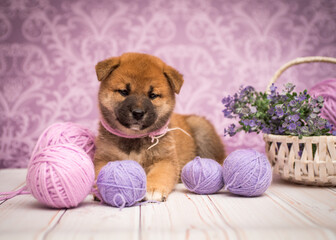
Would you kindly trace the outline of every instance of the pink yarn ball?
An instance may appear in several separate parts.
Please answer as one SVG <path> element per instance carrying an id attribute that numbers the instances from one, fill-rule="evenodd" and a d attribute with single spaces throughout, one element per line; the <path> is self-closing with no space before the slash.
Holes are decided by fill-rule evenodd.
<path id="1" fill-rule="evenodd" d="M 81 148 L 89 155 L 92 160 L 94 155 L 95 149 L 94 140 L 95 138 L 92 132 L 88 129 L 77 124 L 70 122 L 65 122 L 63 123 L 56 123 L 51 125 L 43 132 L 39 138 L 33 151 L 32 155 L 35 155 L 39 151 L 40 151 L 46 147 L 57 144 L 66 144 L 70 143 L 76 145 Z"/>
<path id="2" fill-rule="evenodd" d="M 45 147 L 33 155 L 28 166 L 28 171 L 26 180 L 27 186 L 32 195 L 40 202 L 50 207 L 57 208 L 67 208 L 76 207 L 90 192 L 94 183 L 95 176 L 93 163 L 90 157 L 83 150 L 83 149 L 73 144 L 59 144 Z"/>
<path id="3" fill-rule="evenodd" d="M 324 99 L 324 105 L 321 111 L 321 116 L 326 119 L 333 125 L 333 129 L 332 130 L 336 131 L 336 79 L 328 79 L 330 80 L 325 80 L 319 83 L 314 86 L 309 90 L 309 94 L 313 96 L 314 97 L 322 96 Z"/>

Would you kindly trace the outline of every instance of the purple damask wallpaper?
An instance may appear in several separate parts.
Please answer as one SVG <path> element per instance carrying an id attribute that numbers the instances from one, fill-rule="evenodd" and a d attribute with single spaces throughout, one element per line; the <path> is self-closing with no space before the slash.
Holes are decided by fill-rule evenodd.
<path id="1" fill-rule="evenodd" d="M 181 72 L 185 78 L 185 84 L 179 96 L 176 111 L 182 113 L 194 113 L 207 116 L 213 123 L 222 136 L 224 126 L 229 125 L 229 120 L 223 119 L 221 99 L 226 95 L 236 92 L 240 85 L 252 85 L 259 90 L 264 90 L 271 77 L 282 64 L 297 57 L 313 55 L 319 55 L 336 57 L 336 0 L 280 0 L 276 1 L 262 0 L 126 0 L 83 0 L 0 0 L 0 168 L 11 167 L 26 167 L 30 154 L 39 134 L 50 124 L 61 121 L 74 121 L 97 131 L 97 91 L 98 87 L 94 67 L 98 61 L 130 51 L 143 52 L 158 56 Z M 328 64 L 311 64 L 307 66 L 298 66 L 287 71 L 279 80 L 280 85 L 290 81 L 294 82 L 300 91 L 307 88 L 326 78 L 335 77 L 335 67 Z M 240 134 L 232 138 L 223 136 L 228 152 L 238 148 L 249 147 L 262 151 L 264 147 L 262 136 Z"/>

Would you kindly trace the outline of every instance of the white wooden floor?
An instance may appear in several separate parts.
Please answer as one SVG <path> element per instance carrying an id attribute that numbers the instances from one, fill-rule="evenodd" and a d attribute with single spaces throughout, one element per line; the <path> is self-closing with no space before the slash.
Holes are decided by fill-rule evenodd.
<path id="1" fill-rule="evenodd" d="M 271 186 L 263 196 L 256 198 L 248 198 L 238 197 L 224 191 L 214 195 L 197 195 L 190 193 L 180 184 L 168 198 L 167 202 L 158 204 L 152 203 L 120 210 L 94 202 L 91 195 L 77 208 L 66 210 L 49 209 L 42 206 L 30 195 L 18 196 L 12 199 L 0 203 L 0 239 L 12 240 L 17 239 L 112 239 L 116 240 L 129 239 L 153 240 L 170 239 L 176 240 L 183 239 L 272 239 L 293 239 L 297 240 L 320 239 L 336 239 L 336 188 L 324 188 L 300 186 L 284 182 L 276 178 Z M 20 169 L 0 170 L 0 191 L 14 190 L 23 185 L 25 181 L 26 170 Z"/>

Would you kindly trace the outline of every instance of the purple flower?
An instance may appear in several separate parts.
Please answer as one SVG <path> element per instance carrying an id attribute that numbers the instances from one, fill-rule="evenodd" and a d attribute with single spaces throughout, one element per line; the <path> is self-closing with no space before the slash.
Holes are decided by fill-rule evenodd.
<path id="1" fill-rule="evenodd" d="M 252 127 L 256 126 L 256 124 L 255 120 L 250 120 L 249 122 L 249 126 Z"/>
<path id="2" fill-rule="evenodd" d="M 225 105 L 230 103 L 231 102 L 231 98 L 229 95 L 228 97 L 224 97 L 222 100 L 222 103 Z"/>
<path id="3" fill-rule="evenodd" d="M 276 97 L 276 90 L 277 88 L 274 84 L 274 82 L 270 87 L 270 94 L 267 95 L 267 99 L 272 100 Z"/>
<path id="4" fill-rule="evenodd" d="M 262 132 L 266 134 L 270 134 L 271 132 L 269 128 L 265 126 L 265 127 L 262 128 Z"/>
<path id="5" fill-rule="evenodd" d="M 293 115 L 291 115 L 291 119 L 293 122 L 297 122 L 300 118 L 301 117 L 297 114 Z"/>
<path id="6" fill-rule="evenodd" d="M 327 123 L 325 122 L 328 122 L 324 119 L 321 118 L 317 120 L 317 126 L 321 129 L 325 128 L 325 127 Z"/>
<path id="7" fill-rule="evenodd" d="M 274 84 L 273 82 L 272 85 L 270 87 L 271 92 L 275 92 L 277 88 Z"/>
<path id="8" fill-rule="evenodd" d="M 288 130 L 292 131 L 296 129 L 297 125 L 294 123 L 290 123 L 287 128 L 288 128 Z"/>
<path id="9" fill-rule="evenodd" d="M 248 93 L 255 90 L 254 89 L 252 86 L 248 86 L 244 88 L 241 90 L 241 95 L 247 94 Z"/>
<path id="10" fill-rule="evenodd" d="M 229 109 L 225 109 L 223 110 L 224 116 L 224 117 L 231 118 L 233 118 L 233 116 L 231 116 L 232 111 L 228 110 Z"/>
<path id="11" fill-rule="evenodd" d="M 286 134 L 302 136 L 315 136 L 328 135 L 332 134 L 336 135 L 336 132 L 332 125 L 320 116 L 323 105 L 323 98 L 311 98 L 306 89 L 300 93 L 294 92 L 294 84 L 287 84 L 282 92 L 278 92 L 276 87 L 273 83 L 270 88 L 270 93 L 260 92 L 256 92 L 253 87 L 249 86 L 245 87 L 241 87 L 239 91 L 232 96 L 228 96 L 222 99 L 224 106 L 223 115 L 227 118 L 239 118 L 240 127 L 236 127 L 233 123 L 224 130 L 225 134 L 232 136 L 241 130 L 248 132 L 262 132 L 268 134 Z"/>
<path id="12" fill-rule="evenodd" d="M 336 130 L 334 130 L 333 132 L 332 130 L 332 135 L 335 136 L 336 136 Z"/>
<path id="13" fill-rule="evenodd" d="M 331 130 L 333 126 L 334 125 L 330 124 L 330 123 L 328 120 L 325 126 L 327 129 Z"/>
<path id="14" fill-rule="evenodd" d="M 273 82 L 272 85 L 270 87 L 270 95 L 272 96 L 276 96 L 276 92 L 277 88 L 274 84 Z"/>
<path id="15" fill-rule="evenodd" d="M 280 134 L 284 133 L 285 129 L 284 128 L 280 126 L 279 128 L 278 126 L 278 130 L 279 134 Z"/>
<path id="16" fill-rule="evenodd" d="M 231 124 L 228 128 L 232 130 L 235 128 L 235 124 Z"/>
<path id="17" fill-rule="evenodd" d="M 231 124 L 227 129 L 228 130 L 224 129 L 224 135 L 225 137 L 228 133 L 229 135 L 230 136 L 234 136 L 236 132 L 235 131 L 235 124 Z"/>
<path id="18" fill-rule="evenodd" d="M 228 108 L 233 109 L 234 109 L 235 105 L 235 103 L 236 102 L 232 101 L 227 105 Z"/>
<path id="19" fill-rule="evenodd" d="M 295 100 L 293 100 L 289 102 L 289 106 L 294 107 L 297 103 L 297 101 Z"/>
<path id="20" fill-rule="evenodd" d="M 301 117 L 297 114 L 293 114 L 295 115 L 289 115 L 288 118 L 287 116 L 285 120 L 287 121 L 285 122 L 297 122 L 300 118 Z"/>
<path id="21" fill-rule="evenodd" d="M 298 101 L 303 102 L 305 99 L 306 101 L 307 96 L 306 98 L 306 95 L 302 94 L 301 93 L 297 99 Z"/>
<path id="22" fill-rule="evenodd" d="M 270 115 L 273 115 L 275 113 L 275 109 L 274 108 L 270 108 L 268 111 L 269 116 Z"/>
<path id="23" fill-rule="evenodd" d="M 276 107 L 276 114 L 279 118 L 283 117 L 284 113 L 283 109 L 281 108 L 283 107 Z"/>
<path id="24" fill-rule="evenodd" d="M 242 121 L 245 126 L 248 126 L 249 124 L 249 120 L 247 119 L 245 119 Z"/>

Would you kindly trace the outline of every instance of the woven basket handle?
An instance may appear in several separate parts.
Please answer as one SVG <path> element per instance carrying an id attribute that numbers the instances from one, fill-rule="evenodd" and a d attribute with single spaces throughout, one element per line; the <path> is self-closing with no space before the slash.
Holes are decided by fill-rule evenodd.
<path id="1" fill-rule="evenodd" d="M 336 58 L 330 57 L 317 56 L 313 56 L 311 57 L 303 57 L 297 58 L 283 65 L 274 75 L 268 85 L 266 89 L 266 90 L 269 94 L 271 85 L 276 82 L 276 81 L 284 71 L 292 66 L 304 63 L 321 62 L 335 63 L 336 65 Z"/>

